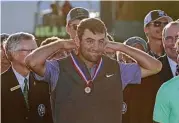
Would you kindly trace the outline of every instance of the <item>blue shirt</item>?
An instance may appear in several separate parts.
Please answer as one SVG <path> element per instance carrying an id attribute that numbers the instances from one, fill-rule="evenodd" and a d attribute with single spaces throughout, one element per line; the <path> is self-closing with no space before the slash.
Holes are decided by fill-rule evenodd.
<path id="1" fill-rule="evenodd" d="M 119 66 L 121 74 L 122 85 L 123 89 L 129 84 L 140 84 L 141 80 L 141 70 L 139 65 L 135 63 L 119 63 Z M 58 81 L 59 77 L 60 69 L 58 68 L 60 68 L 59 64 L 57 60 L 49 60 L 51 61 L 46 61 L 45 65 L 46 69 L 45 72 L 44 77 L 43 77 L 36 75 L 35 76 L 37 80 L 42 80 L 48 82 L 51 86 L 51 91 L 53 91 L 55 89 L 57 81 Z M 91 74 L 93 74 L 96 66 L 94 66 L 91 70 Z"/>

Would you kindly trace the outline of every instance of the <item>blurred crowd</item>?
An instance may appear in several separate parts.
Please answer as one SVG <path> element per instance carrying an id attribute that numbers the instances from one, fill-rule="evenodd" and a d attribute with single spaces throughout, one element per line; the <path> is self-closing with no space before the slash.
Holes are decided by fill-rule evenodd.
<path id="1" fill-rule="evenodd" d="M 34 35 L 24 32 L 20 32 L 12 34 L 1 34 L 1 116 L 2 122 L 7 123 L 11 122 L 26 123 L 31 122 L 42 123 L 80 123 L 84 122 L 97 123 L 154 123 L 179 123 L 179 100 L 178 96 L 179 92 L 179 20 L 174 20 L 165 12 L 161 10 L 152 10 L 144 17 L 144 30 L 147 41 L 138 36 L 131 37 L 121 43 L 115 41 L 105 28 L 105 24 L 99 19 L 89 18 L 89 11 L 84 8 L 77 7 L 70 10 L 66 17 L 66 31 L 71 39 L 61 39 L 57 37 L 50 37 L 46 39 L 38 46 Z M 53 14 L 57 21 L 53 22 L 49 20 L 49 13 L 44 16 L 44 24 L 48 23 L 53 24 L 62 25 L 58 14 Z M 87 82 L 85 89 L 85 93 L 80 90 L 81 86 L 81 81 Z M 85 81 L 90 73 L 93 78 L 94 84 L 90 85 L 92 82 Z M 110 80 L 102 79 L 105 72 L 110 74 L 107 77 L 113 76 Z M 111 74 L 111 71 L 121 75 L 116 77 Z M 56 8 L 52 4 L 53 13 L 56 13 Z M 99 62 L 101 55 L 104 63 Z M 93 70 L 93 62 L 97 67 Z M 99 72 L 99 76 L 97 75 L 101 68 L 103 72 Z M 94 90 L 102 88 L 99 92 Z M 104 84 L 98 84 L 103 80 Z M 120 86 L 118 92 L 116 88 Z M 117 79 L 122 85 L 118 84 Z M 107 81 L 111 83 L 105 83 Z"/>

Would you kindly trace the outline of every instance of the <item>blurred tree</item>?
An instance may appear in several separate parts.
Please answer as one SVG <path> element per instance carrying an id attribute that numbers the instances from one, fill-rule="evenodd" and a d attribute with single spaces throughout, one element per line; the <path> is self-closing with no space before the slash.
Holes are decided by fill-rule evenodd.
<path id="1" fill-rule="evenodd" d="M 73 8 L 69 1 L 66 0 L 63 5 L 62 7 L 62 11 L 64 18 L 64 22 L 66 26 L 66 18 L 69 11 Z"/>
<path id="2" fill-rule="evenodd" d="M 117 14 L 116 16 L 117 20 L 122 20 L 127 21 L 132 20 L 143 21 L 146 14 L 150 11 L 156 9 L 160 9 L 164 11 L 170 16 L 174 19 L 175 19 L 179 18 L 178 9 L 179 5 L 179 1 L 118 1 L 116 5 L 117 5 Z"/>
<path id="3" fill-rule="evenodd" d="M 112 28 L 112 21 L 113 23 L 112 16 L 112 1 L 101 1 L 100 15 L 101 19 L 105 24 L 108 30 L 108 32 L 111 32 Z"/>
<path id="4" fill-rule="evenodd" d="M 175 20 L 179 18 L 178 10 L 179 2 L 179 1 L 101 1 L 101 18 L 105 23 L 109 32 L 111 32 L 112 35 L 114 35 L 115 40 L 123 42 L 123 40 L 125 40 L 130 37 L 134 36 L 138 36 L 144 38 L 145 40 L 145 35 L 143 29 L 143 22 L 145 17 L 148 12 L 152 10 L 159 9 L 164 11 Z M 115 14 L 115 17 L 111 16 Z M 115 10 L 114 8 L 115 5 Z"/>
<path id="5" fill-rule="evenodd" d="M 61 10 L 57 3 L 54 3 L 50 5 L 51 11 L 49 13 L 45 13 L 43 16 L 43 25 L 48 26 L 55 26 L 59 27 L 64 25 L 63 22 L 63 15 L 61 14 Z"/>

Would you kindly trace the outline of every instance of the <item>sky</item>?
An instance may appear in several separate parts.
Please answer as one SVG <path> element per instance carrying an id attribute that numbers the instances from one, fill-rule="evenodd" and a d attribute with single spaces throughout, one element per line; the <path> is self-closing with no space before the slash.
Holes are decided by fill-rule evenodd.
<path id="1" fill-rule="evenodd" d="M 100 10 L 100 2 L 99 0 L 95 0 L 94 2 L 94 0 L 86 1 L 79 1 L 71 0 L 70 2 L 73 7 L 83 7 L 89 9 L 91 11 L 95 11 L 99 12 Z M 40 3 L 40 8 L 41 10 L 48 9 L 49 9 L 50 4 L 55 0 L 51 0 L 53 1 L 40 1 L 41 5 Z M 9 2 L 14 1 L 16 0 L 1 0 L 1 2 Z M 26 0 L 28 1 L 37 2 L 37 0 Z M 18 2 L 23 1 L 21 2 L 26 2 L 23 0 L 18 0 Z M 62 3 L 60 4 L 63 4 L 64 0 L 62 1 L 58 1 Z"/>

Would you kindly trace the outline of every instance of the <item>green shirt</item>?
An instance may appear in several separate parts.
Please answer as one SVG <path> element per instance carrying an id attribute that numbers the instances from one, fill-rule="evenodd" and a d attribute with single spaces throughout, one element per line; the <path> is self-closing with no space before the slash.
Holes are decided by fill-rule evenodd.
<path id="1" fill-rule="evenodd" d="M 156 100 L 154 109 L 153 120 L 160 123 L 179 123 L 179 76 L 176 76 L 162 85 L 159 90 L 156 97 Z"/>

